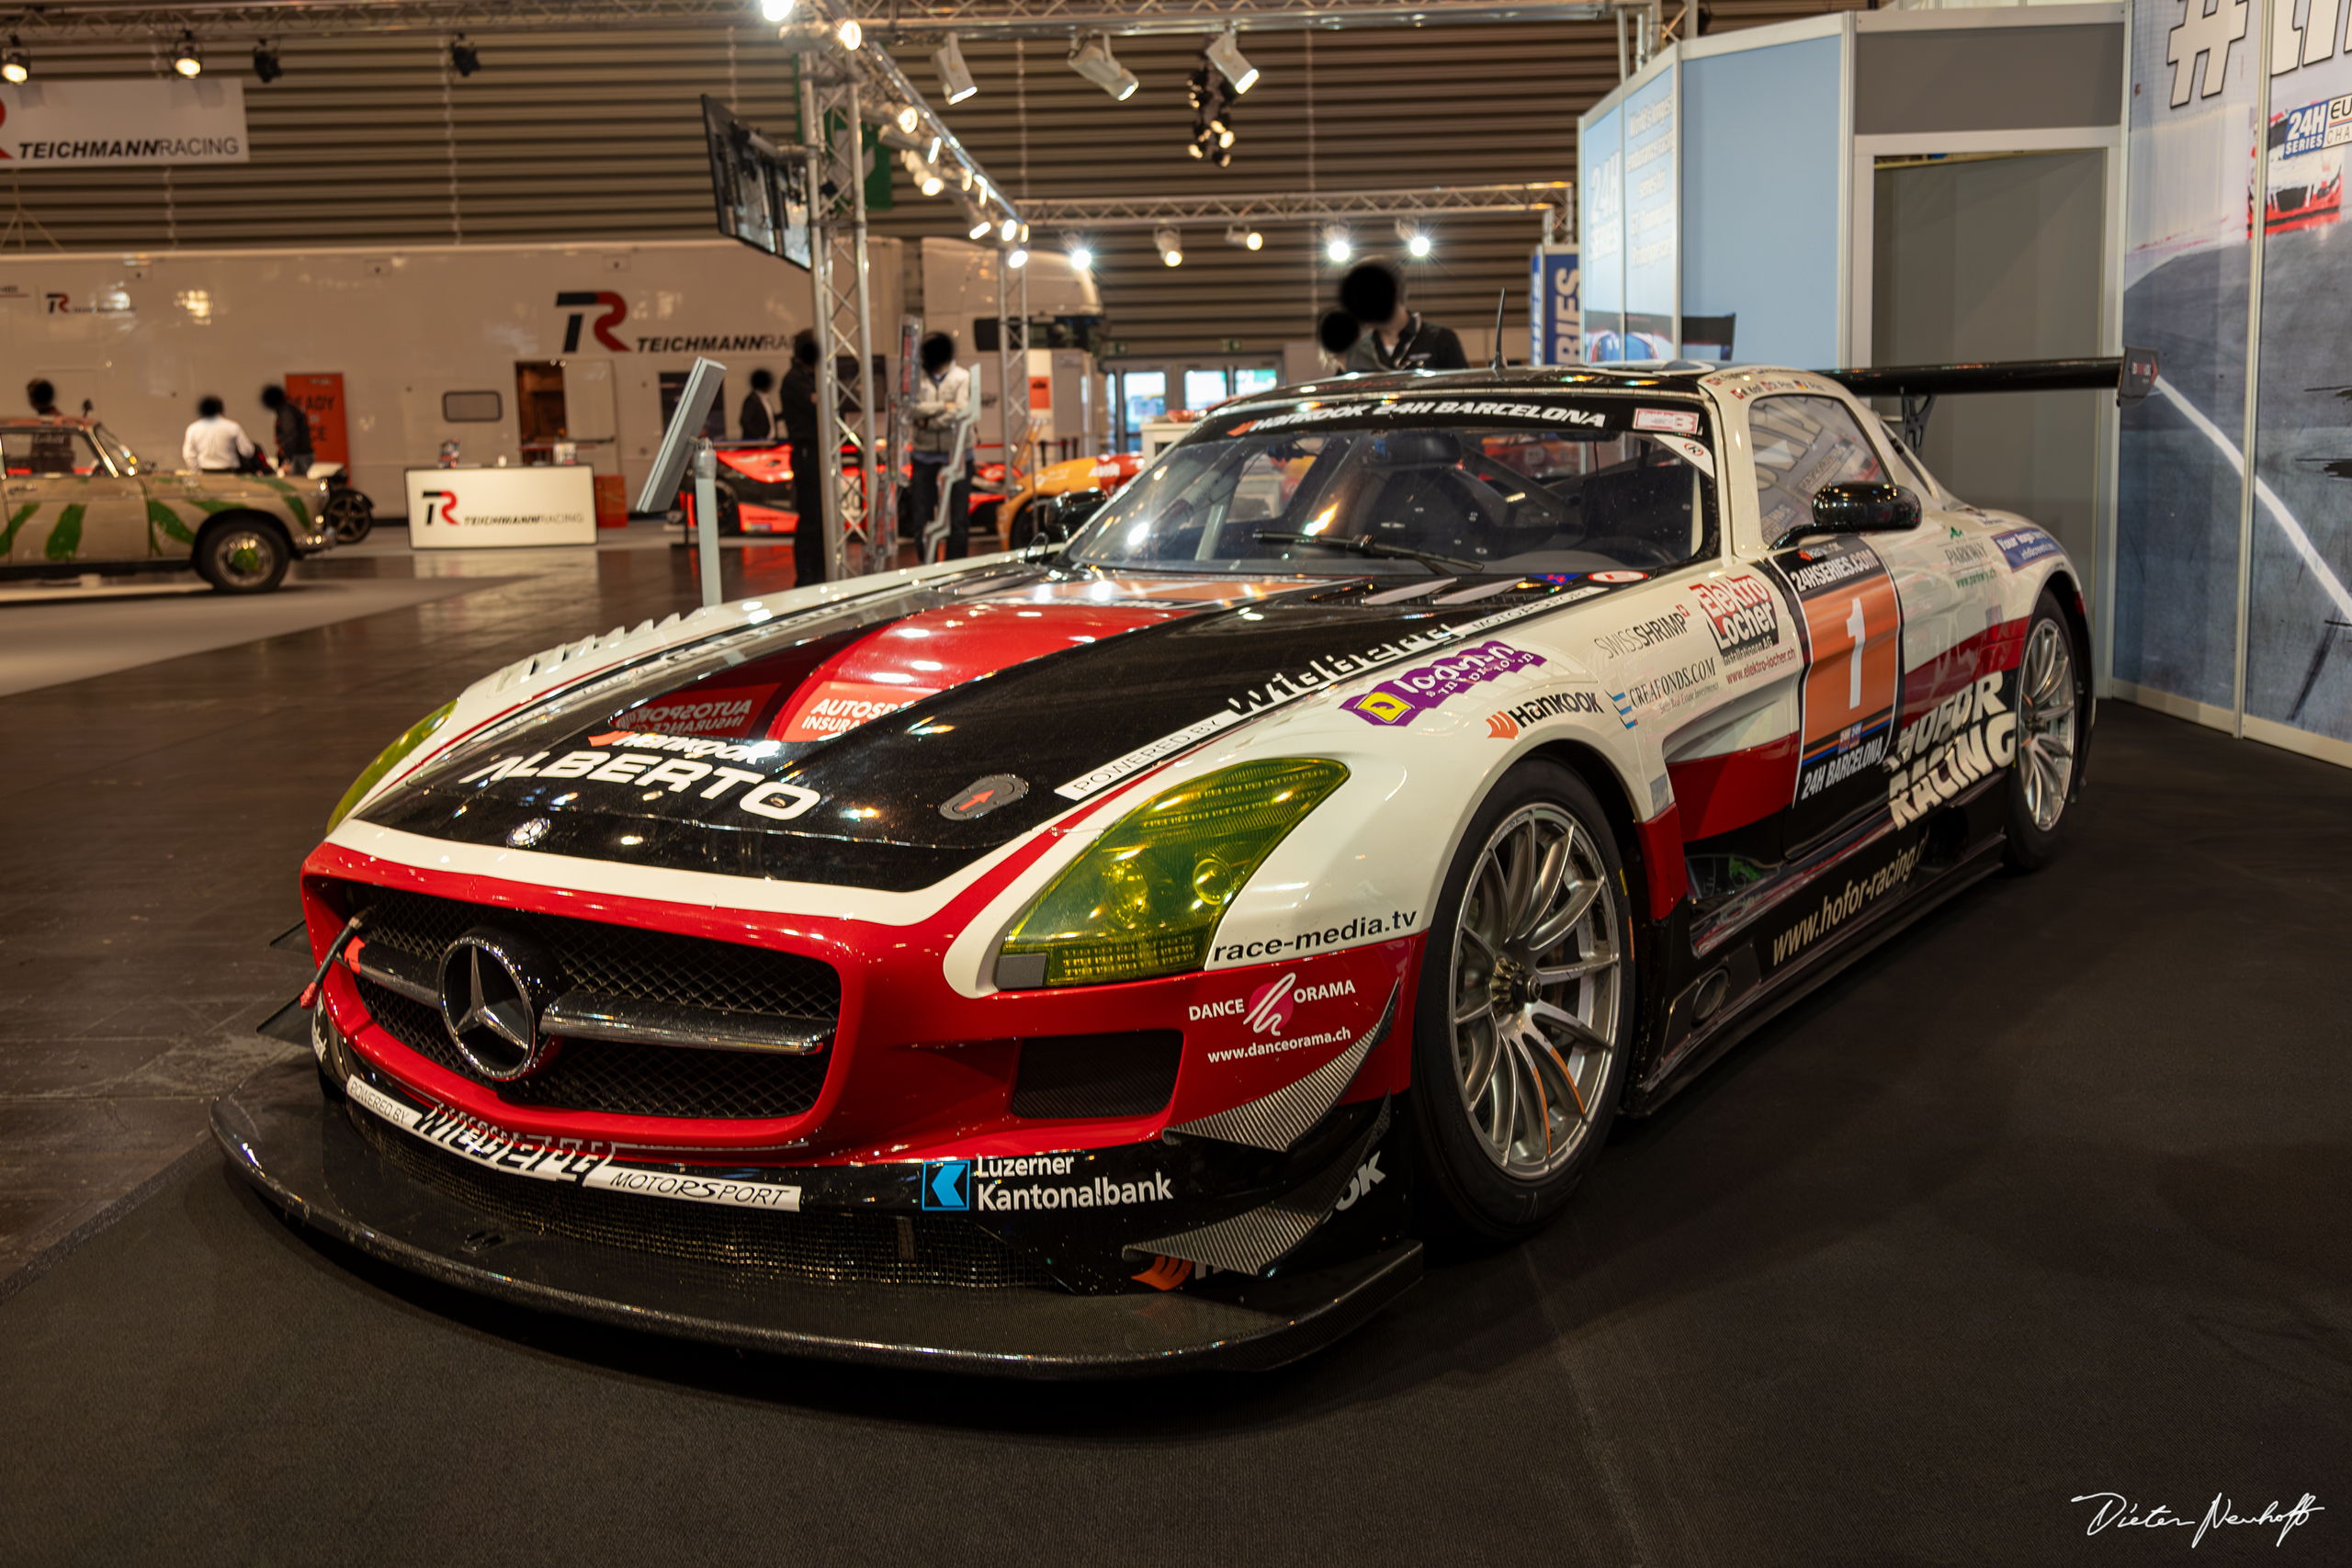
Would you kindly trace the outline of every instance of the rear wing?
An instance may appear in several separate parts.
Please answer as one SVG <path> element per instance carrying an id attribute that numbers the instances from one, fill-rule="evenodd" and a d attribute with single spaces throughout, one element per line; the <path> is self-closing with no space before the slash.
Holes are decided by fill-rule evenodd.
<path id="1" fill-rule="evenodd" d="M 2158 374 L 2158 355 L 2154 348 L 2129 347 L 2118 357 L 2010 361 L 1836 369 L 1818 372 L 1861 397 L 1890 397 L 1901 400 L 1903 438 L 1916 451 L 1924 440 L 1928 418 L 1938 397 L 1950 394 L 2115 389 L 2119 406 L 2132 406 L 2153 393 Z"/>

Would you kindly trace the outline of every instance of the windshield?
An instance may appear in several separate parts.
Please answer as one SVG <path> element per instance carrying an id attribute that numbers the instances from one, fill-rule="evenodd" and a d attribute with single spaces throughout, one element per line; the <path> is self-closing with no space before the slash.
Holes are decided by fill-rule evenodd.
<path id="1" fill-rule="evenodd" d="M 1712 453 L 1700 404 L 1589 396 L 1518 403 L 1406 399 L 1228 414 L 1177 446 L 1120 492 L 1071 544 L 1065 558 L 1093 566 L 1295 573 L 1582 572 L 1628 568 L 1657 571 L 1719 551 Z"/>
<path id="2" fill-rule="evenodd" d="M 145 466 L 129 447 L 103 425 L 93 425 L 90 430 L 99 447 L 119 473 L 126 477 L 141 471 Z"/>

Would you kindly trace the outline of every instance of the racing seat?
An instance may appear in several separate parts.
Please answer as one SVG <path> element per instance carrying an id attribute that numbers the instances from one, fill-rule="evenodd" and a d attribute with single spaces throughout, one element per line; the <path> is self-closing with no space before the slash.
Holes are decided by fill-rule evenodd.
<path id="1" fill-rule="evenodd" d="M 1692 472 L 1679 462 L 1662 461 L 1629 463 L 1591 474 L 1580 487 L 1580 520 L 1588 541 L 1631 540 L 1664 552 L 1664 560 L 1679 561 L 1690 554 L 1692 536 Z"/>

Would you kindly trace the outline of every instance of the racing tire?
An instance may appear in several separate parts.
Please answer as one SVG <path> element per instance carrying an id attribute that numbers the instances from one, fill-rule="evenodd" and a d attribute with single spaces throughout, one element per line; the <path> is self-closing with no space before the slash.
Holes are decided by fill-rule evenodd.
<path id="1" fill-rule="evenodd" d="M 2046 587 L 2039 596 L 2026 633 L 2018 682 L 2016 754 L 2007 786 L 2005 862 L 2013 870 L 2030 872 L 2045 867 L 2063 849 L 2070 807 L 2077 793 L 2079 742 L 2087 700 L 2080 649 L 2054 595 Z"/>
<path id="2" fill-rule="evenodd" d="M 372 530 L 374 520 L 372 499 L 364 493 L 345 488 L 333 491 L 324 507 L 323 521 L 339 545 L 355 545 L 365 539 Z"/>
<path id="3" fill-rule="evenodd" d="M 198 539 L 194 554 L 194 569 L 216 592 L 227 594 L 260 593 L 276 590 L 284 579 L 293 556 L 288 538 L 274 523 L 256 515 L 232 515 L 216 520 Z"/>
<path id="4" fill-rule="evenodd" d="M 1636 1023 L 1632 903 L 1618 844 L 1596 797 L 1569 768 L 1537 757 L 1508 772 L 1472 818 L 1447 874 L 1422 961 L 1414 1021 L 1412 1117 L 1430 1217 L 1437 1228 L 1476 1240 L 1512 1242 L 1541 1229 L 1558 1210 L 1604 1144 L 1621 1096 Z"/>

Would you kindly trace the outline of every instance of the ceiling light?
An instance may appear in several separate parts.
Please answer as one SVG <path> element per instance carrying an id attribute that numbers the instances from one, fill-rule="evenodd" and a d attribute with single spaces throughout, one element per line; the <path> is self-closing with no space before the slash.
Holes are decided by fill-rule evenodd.
<path id="1" fill-rule="evenodd" d="M 968 237 L 975 241 L 986 240 L 993 226 L 985 216 L 976 216 L 973 225 L 969 231 Z"/>
<path id="2" fill-rule="evenodd" d="M 1183 258 L 1179 231 L 1175 227 L 1162 225 L 1154 230 L 1154 241 L 1165 265 L 1172 268 L 1181 265 Z"/>
<path id="3" fill-rule="evenodd" d="M 1192 139 L 1188 146 L 1188 155 L 1224 167 L 1229 166 L 1235 136 L 1231 122 L 1233 95 L 1219 68 L 1210 62 L 1205 54 L 1189 78 L 1189 97 L 1194 115 Z"/>
<path id="4" fill-rule="evenodd" d="M 944 178 L 936 169 L 926 163 L 917 172 L 917 185 L 922 194 L 926 197 L 935 197 L 941 194 L 944 186 Z"/>
<path id="5" fill-rule="evenodd" d="M 1009 267 L 1019 268 L 1025 266 L 1030 255 L 1026 249 L 1016 247 L 1008 253 L 1006 259 Z"/>
<path id="6" fill-rule="evenodd" d="M 1209 59 L 1231 85 L 1235 94 L 1244 94 L 1258 81 L 1261 73 L 1242 56 L 1238 49 L 1237 31 L 1229 28 L 1208 45 L 1206 52 Z"/>
<path id="7" fill-rule="evenodd" d="M 0 77 L 11 84 L 24 84 L 30 76 L 29 57 L 16 36 L 11 34 L 6 54 L 0 54 Z"/>
<path id="8" fill-rule="evenodd" d="M 999 237 L 1005 243 L 1012 243 L 1019 236 L 1020 225 L 1015 220 L 1009 218 L 1002 221 Z"/>
<path id="9" fill-rule="evenodd" d="M 788 19 L 794 8 L 795 0 L 761 0 L 761 12 L 764 20 L 773 24 L 780 24 Z"/>
<path id="10" fill-rule="evenodd" d="M 945 102 L 952 106 L 973 96 L 978 89 L 962 56 L 956 36 L 951 33 L 932 57 L 944 90 Z"/>
<path id="11" fill-rule="evenodd" d="M 921 124 L 921 114 L 912 105 L 900 107 L 895 117 L 898 128 L 904 133 L 911 137 L 917 133 Z"/>
<path id="12" fill-rule="evenodd" d="M 1227 242 L 1230 244 L 1254 252 L 1262 248 L 1263 237 L 1261 232 L 1247 225 L 1236 224 L 1228 228 L 1226 236 Z"/>
<path id="13" fill-rule="evenodd" d="M 449 46 L 450 63 L 461 77 L 469 77 L 480 69 L 480 58 L 477 49 L 466 40 L 465 35 L 461 34 Z"/>
<path id="14" fill-rule="evenodd" d="M 862 25 L 855 18 L 843 18 L 835 28 L 835 37 L 844 50 L 854 51 L 861 47 L 863 39 Z"/>
<path id="15" fill-rule="evenodd" d="M 1424 231 L 1417 231 L 1408 237 L 1407 245 L 1409 254 L 1416 258 L 1426 258 L 1430 255 L 1433 246 L 1430 237 Z"/>
<path id="16" fill-rule="evenodd" d="M 1329 225 L 1323 231 L 1324 248 L 1327 257 L 1332 264 L 1343 264 L 1349 260 L 1352 253 L 1351 242 L 1346 231 L 1338 225 Z"/>
<path id="17" fill-rule="evenodd" d="M 1090 270 L 1094 257 L 1090 246 L 1081 240 L 1066 241 L 1068 260 L 1072 267 L 1080 271 Z"/>
<path id="18" fill-rule="evenodd" d="M 944 139 L 941 135 L 933 134 L 925 156 L 927 162 L 936 164 L 940 157 L 944 144 Z"/>
<path id="19" fill-rule="evenodd" d="M 1106 35 L 1098 32 L 1080 41 L 1075 41 L 1068 62 L 1073 70 L 1105 91 L 1116 100 L 1124 101 L 1138 90 L 1138 79 L 1116 61 L 1112 52 Z"/>
<path id="20" fill-rule="evenodd" d="M 172 68 L 176 73 L 187 78 L 194 78 L 201 73 L 203 67 L 200 51 L 190 32 L 184 31 L 182 39 L 174 46 L 172 52 Z"/>
<path id="21" fill-rule="evenodd" d="M 252 59 L 255 76 L 261 84 L 266 85 L 279 78 L 284 73 L 276 47 L 267 41 L 257 41 L 254 48 Z"/>

